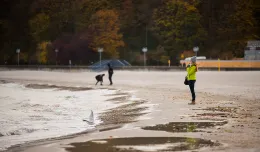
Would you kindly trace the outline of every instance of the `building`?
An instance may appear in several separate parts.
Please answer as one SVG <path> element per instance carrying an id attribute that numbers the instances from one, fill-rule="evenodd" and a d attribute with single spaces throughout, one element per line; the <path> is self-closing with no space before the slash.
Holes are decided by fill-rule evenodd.
<path id="1" fill-rule="evenodd" d="M 244 52 L 244 59 L 247 60 L 260 60 L 260 41 L 249 41 L 248 40 L 247 45 Z"/>

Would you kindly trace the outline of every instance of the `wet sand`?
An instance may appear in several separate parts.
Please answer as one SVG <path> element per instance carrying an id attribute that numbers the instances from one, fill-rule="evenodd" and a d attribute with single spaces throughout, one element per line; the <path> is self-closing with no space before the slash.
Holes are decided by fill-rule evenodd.
<path id="1" fill-rule="evenodd" d="M 61 90 L 76 91 L 82 91 L 93 90 L 93 88 L 83 87 L 74 87 L 60 86 L 54 85 L 38 84 L 30 84 L 26 85 L 27 88 L 38 89 L 54 89 Z"/>
<path id="2" fill-rule="evenodd" d="M 176 150 L 217 151 L 260 151 L 260 93 L 260 72 L 199 72 L 197 76 L 196 88 L 197 96 L 196 105 L 187 105 L 190 101 L 190 95 L 188 87 L 183 84 L 185 72 L 138 72 L 116 71 L 114 78 L 115 86 L 107 86 L 108 81 L 104 82 L 105 86 L 94 86 L 94 77 L 96 73 L 87 72 L 77 73 L 48 72 L 34 71 L 2 71 L 0 74 L 0 80 L 17 82 L 27 84 L 31 84 L 46 83 L 58 86 L 82 87 L 85 88 L 91 87 L 117 89 L 125 91 L 136 91 L 133 93 L 137 98 L 141 98 L 141 101 L 128 101 L 129 97 L 127 93 L 119 94 L 125 97 L 116 97 L 108 102 L 112 102 L 119 103 L 126 102 L 126 104 L 105 112 L 101 116 L 105 127 L 101 130 L 86 134 L 81 134 L 75 137 L 51 142 L 34 144 L 29 147 L 25 145 L 15 150 L 28 152 L 39 151 L 69 151 L 78 152 L 87 150 L 86 145 L 91 145 L 91 151 L 101 151 L 97 148 L 105 147 L 115 152 L 114 148 L 119 146 L 121 151 L 150 151 L 142 148 L 144 144 L 154 145 L 155 151 L 161 151 L 155 148 L 180 147 L 181 144 L 187 145 L 186 140 L 196 143 L 195 141 L 206 141 L 211 144 L 204 144 L 196 146 L 195 144 L 188 144 L 192 149 L 185 148 Z M 99 143 L 95 145 L 92 141 L 98 141 L 103 140 L 103 145 Z M 147 130 L 141 129 L 156 126 L 155 128 Z M 169 143 L 165 142 L 165 138 L 171 138 Z M 222 124 L 213 125 L 217 121 Z M 132 142 L 137 140 L 136 145 Z M 133 147 L 128 148 L 131 143 Z M 157 128 L 161 125 L 162 129 Z M 174 151 L 174 148 L 169 151 Z M 208 126 L 205 124 L 212 124 Z"/>

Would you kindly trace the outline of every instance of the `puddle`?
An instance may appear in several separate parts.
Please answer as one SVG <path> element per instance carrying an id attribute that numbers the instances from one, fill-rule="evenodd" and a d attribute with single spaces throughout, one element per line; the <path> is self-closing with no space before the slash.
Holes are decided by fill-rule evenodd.
<path id="1" fill-rule="evenodd" d="M 11 83 L 5 80 L 0 80 L 0 84 L 4 84 Z"/>
<path id="2" fill-rule="evenodd" d="M 202 132 L 204 131 L 198 129 L 202 129 L 211 128 L 217 126 L 221 126 L 227 124 L 227 121 L 222 121 L 224 122 L 173 122 L 166 124 L 161 124 L 154 126 L 150 126 L 144 127 L 141 129 L 148 130 L 162 131 L 173 132 Z"/>
<path id="3" fill-rule="evenodd" d="M 70 144 L 74 147 L 67 147 L 66 150 L 70 152 L 84 152 L 88 151 L 93 152 L 116 152 L 114 151 L 123 152 L 147 152 L 156 151 L 154 152 L 161 151 L 176 151 L 193 150 L 197 150 L 201 148 L 219 146 L 221 145 L 219 143 L 215 143 L 209 140 L 205 140 L 196 138 L 174 137 L 135 137 L 133 138 L 120 138 L 106 139 L 94 140 L 83 143 L 74 143 Z"/>
<path id="4" fill-rule="evenodd" d="M 55 89 L 62 90 L 77 91 L 82 91 L 93 90 L 93 88 L 83 87 L 75 87 L 59 86 L 53 85 L 41 84 L 43 85 L 39 84 L 30 84 L 26 85 L 27 88 L 38 89 Z"/>

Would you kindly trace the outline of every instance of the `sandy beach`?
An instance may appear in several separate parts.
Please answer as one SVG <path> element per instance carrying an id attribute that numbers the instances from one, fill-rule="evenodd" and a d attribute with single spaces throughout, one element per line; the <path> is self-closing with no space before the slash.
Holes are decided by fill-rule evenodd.
<path id="1" fill-rule="evenodd" d="M 195 87 L 197 97 L 196 101 L 197 105 L 188 105 L 191 99 L 189 88 L 183 84 L 186 72 L 119 71 L 115 71 L 114 79 L 114 85 L 110 87 L 106 76 L 103 86 L 95 86 L 94 76 L 98 74 L 94 72 L 79 72 L 21 71 L 0 71 L 0 79 L 2 83 L 9 82 L 23 84 L 33 88 L 42 87 L 49 87 L 62 86 L 69 90 L 74 91 L 87 90 L 92 88 L 97 89 L 105 89 L 118 90 L 114 95 L 119 96 L 106 101 L 119 105 L 100 114 L 100 118 L 104 123 L 96 126 L 96 130 L 86 133 L 79 134 L 69 137 L 30 143 L 12 147 L 6 151 L 41 152 L 62 152 L 66 151 L 73 152 L 89 151 L 98 152 L 125 151 L 127 152 L 140 151 L 234 151 L 238 152 L 250 151 L 255 152 L 260 151 L 260 80 L 260 72 L 223 72 L 199 71 L 197 74 L 197 80 Z"/>

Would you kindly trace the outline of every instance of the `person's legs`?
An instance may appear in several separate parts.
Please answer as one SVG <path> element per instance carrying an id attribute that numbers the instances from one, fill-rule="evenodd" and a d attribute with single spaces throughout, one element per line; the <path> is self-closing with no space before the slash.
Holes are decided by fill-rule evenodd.
<path id="1" fill-rule="evenodd" d="M 195 103 L 195 99 L 196 97 L 194 88 L 195 86 L 195 80 L 190 80 L 189 83 L 189 85 L 192 97 L 192 103 Z"/>
<path id="2" fill-rule="evenodd" d="M 102 83 L 104 82 L 102 81 L 100 81 L 101 85 L 104 85 Z"/>
<path id="3" fill-rule="evenodd" d="M 95 78 L 97 82 L 96 81 L 96 85 L 97 85 L 99 81 L 98 76 L 95 77 Z"/>
<path id="4" fill-rule="evenodd" d="M 192 96 L 194 103 L 196 99 L 195 88 L 195 84 L 196 80 L 194 80 L 193 83 L 193 91 Z"/>
<path id="5" fill-rule="evenodd" d="M 113 84 L 112 79 L 112 75 L 109 75 L 110 86 L 111 85 Z"/>

